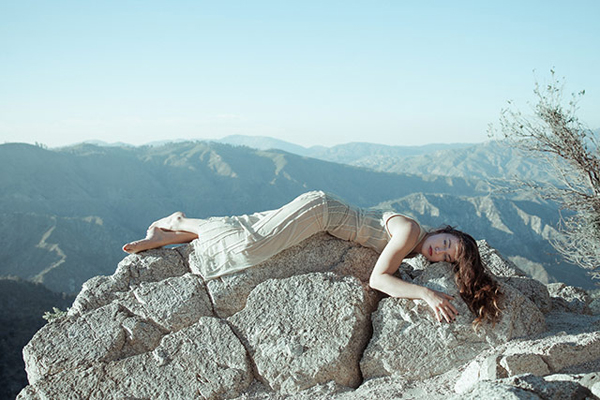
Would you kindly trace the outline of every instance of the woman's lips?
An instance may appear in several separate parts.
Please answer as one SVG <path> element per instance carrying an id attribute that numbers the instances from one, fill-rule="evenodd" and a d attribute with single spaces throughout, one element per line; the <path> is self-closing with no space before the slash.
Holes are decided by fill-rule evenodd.
<path id="1" fill-rule="evenodd" d="M 429 248 L 429 253 L 430 257 L 432 257 L 433 251 L 431 245 Z"/>

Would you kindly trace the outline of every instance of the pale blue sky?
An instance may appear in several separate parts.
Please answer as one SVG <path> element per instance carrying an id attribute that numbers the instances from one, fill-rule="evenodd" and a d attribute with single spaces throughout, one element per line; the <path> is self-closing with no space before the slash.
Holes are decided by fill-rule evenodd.
<path id="1" fill-rule="evenodd" d="M 553 66 L 567 81 L 567 92 L 586 89 L 579 116 L 593 128 L 600 127 L 600 1 L 324 1 L 125 1 L 0 0 L 0 142 L 40 142 L 53 147 L 92 139 L 138 144 L 167 139 L 209 139 L 234 134 L 271 136 L 306 146 L 364 141 L 394 145 L 485 141 L 487 125 L 496 121 L 507 100 L 513 99 L 526 108 L 535 80 L 546 81 Z"/>

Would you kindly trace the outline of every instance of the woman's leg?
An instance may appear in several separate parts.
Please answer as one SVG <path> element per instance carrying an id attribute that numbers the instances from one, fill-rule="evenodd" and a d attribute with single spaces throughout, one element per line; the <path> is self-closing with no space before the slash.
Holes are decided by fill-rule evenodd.
<path id="1" fill-rule="evenodd" d="M 156 221 L 150 225 L 149 230 L 155 228 L 159 228 L 164 230 L 173 231 L 178 231 L 189 232 L 197 234 L 200 223 L 205 220 L 194 218 L 187 218 L 184 213 L 180 212 L 175 212 L 169 216 Z"/>
<path id="2" fill-rule="evenodd" d="M 177 231 L 169 231 L 158 228 L 152 228 L 148 230 L 146 238 L 123 245 L 123 251 L 130 253 L 137 253 L 145 250 L 157 248 L 167 245 L 176 244 L 188 243 L 199 237 L 197 234 L 189 232 Z"/>
<path id="3" fill-rule="evenodd" d="M 233 218 L 246 221 L 245 225 L 254 225 L 251 229 L 255 235 L 239 226 L 240 237 L 239 241 L 248 247 L 261 248 L 261 257 L 268 257 L 305 239 L 323 228 L 322 220 L 323 214 L 322 207 L 326 205 L 325 194 L 321 192 L 310 192 L 300 196 L 280 209 L 254 214 L 250 216 L 246 215 Z M 146 250 L 161 247 L 168 244 L 175 244 L 191 242 L 199 236 L 198 228 L 207 220 L 186 217 L 183 212 L 176 212 L 152 223 L 148 229 L 146 238 L 124 245 L 123 250 L 130 253 L 135 253 Z M 225 225 L 223 229 L 232 229 Z M 269 242 L 270 246 L 262 246 Z"/>
<path id="4" fill-rule="evenodd" d="M 239 222 L 236 227 L 214 221 L 223 228 L 218 230 L 216 235 L 209 231 L 207 246 L 213 244 L 212 236 L 221 243 L 214 249 L 205 249 L 212 259 L 223 259 L 215 269 L 235 269 L 258 263 L 285 249 L 294 245 L 320 231 L 327 231 L 335 236 L 347 240 L 355 240 L 357 232 L 358 214 L 356 210 L 343 202 L 322 192 L 315 191 L 303 194 L 279 209 L 232 218 Z M 171 244 L 187 243 L 199 237 L 199 227 L 206 224 L 207 220 L 188 218 L 181 212 L 176 212 L 151 224 L 146 238 L 123 246 L 124 251 L 134 253 Z M 244 263 L 236 259 L 238 266 L 234 267 L 228 259 L 232 253 L 244 254 Z M 207 240 L 206 231 L 202 231 L 203 240 Z M 213 250 L 224 254 L 213 254 Z"/>
<path id="5" fill-rule="evenodd" d="M 326 195 L 321 192 L 310 192 L 302 195 L 278 209 L 251 214 L 205 220 L 201 222 L 198 231 L 200 239 L 194 242 L 194 249 L 201 275 L 206 279 L 211 279 L 236 272 L 258 264 L 278 253 L 325 229 L 325 222 L 327 215 Z"/>

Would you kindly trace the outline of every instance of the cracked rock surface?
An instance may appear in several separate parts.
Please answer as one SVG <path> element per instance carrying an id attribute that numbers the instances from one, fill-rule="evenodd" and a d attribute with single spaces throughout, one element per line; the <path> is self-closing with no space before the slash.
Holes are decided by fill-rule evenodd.
<path id="1" fill-rule="evenodd" d="M 125 257 L 112 276 L 98 276 L 86 282 L 67 316 L 44 326 L 23 350 L 30 385 L 22 390 L 18 399 L 90 398 L 149 399 L 343 399 L 522 398 L 543 399 L 566 398 L 594 398 L 600 394 L 600 320 L 587 292 L 557 283 L 548 287 L 529 278 L 485 242 L 478 242 L 486 267 L 500 282 L 504 295 L 505 313 L 496 327 L 485 326 L 475 331 L 471 324 L 473 317 L 455 287 L 451 266 L 443 263 L 427 265 L 417 262 L 400 266 L 399 277 L 451 294 L 460 313 L 455 324 L 438 323 L 425 303 L 418 300 L 387 298 L 369 288 L 366 282 L 378 255 L 371 250 L 320 233 L 250 269 L 209 281 L 200 276 L 193 243 L 173 249 L 153 250 Z"/>

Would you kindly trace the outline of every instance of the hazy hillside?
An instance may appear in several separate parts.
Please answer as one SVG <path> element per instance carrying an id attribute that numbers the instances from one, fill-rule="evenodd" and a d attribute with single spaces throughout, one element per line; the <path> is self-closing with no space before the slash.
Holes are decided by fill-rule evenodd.
<path id="1" fill-rule="evenodd" d="M 122 257 L 118 250 L 123 242 L 115 234 L 119 231 L 119 227 L 104 223 L 100 217 L 63 217 L 54 215 L 16 212 L 0 214 L 0 228 L 5 232 L 14 232 L 0 241 L 0 275 L 12 275 L 44 284 L 56 291 L 76 292 L 81 288 L 81 283 L 93 276 L 100 274 L 111 274 Z"/>
<path id="2" fill-rule="evenodd" d="M 26 343 L 30 340 L 34 333 L 44 325 L 46 321 L 42 317 L 45 311 L 51 311 L 53 306 L 65 310 L 75 298 L 51 292 L 41 285 L 28 282 L 13 278 L 0 278 L 0 317 L 0 377 L 0 399 L 14 399 L 21 388 L 27 384 L 21 350 Z"/>
<path id="3" fill-rule="evenodd" d="M 24 144 L 8 144 L 0 146 L 0 209 L 2 228 L 13 233 L 0 240 L 0 275 L 15 275 L 40 282 L 57 291 L 77 292 L 82 282 L 95 275 L 110 273 L 122 256 L 121 245 L 142 235 L 150 222 L 178 209 L 198 217 L 247 213 L 278 207 L 303 192 L 315 189 L 331 191 L 359 206 L 369 206 L 394 198 L 400 198 L 413 192 L 479 195 L 487 188 L 480 181 L 439 177 L 423 177 L 384 173 L 302 157 L 279 151 L 263 151 L 215 143 L 189 142 L 170 144 L 159 147 L 100 147 L 87 144 L 55 150 L 48 150 Z"/>
<path id="4" fill-rule="evenodd" d="M 245 146 L 261 150 L 266 150 L 279 149 L 291 153 L 304 156 L 313 156 L 314 151 L 320 151 L 320 149 L 327 149 L 326 147 L 318 146 L 308 148 L 281 140 L 269 137 L 260 136 L 231 135 L 221 139 L 215 140 L 215 142 L 240 146 Z"/>
<path id="5" fill-rule="evenodd" d="M 553 177 L 549 175 L 540 161 L 525 157 L 520 151 L 507 147 L 501 143 L 492 141 L 463 148 L 446 149 L 420 155 L 375 160 L 366 158 L 358 161 L 352 165 L 368 167 L 381 171 L 401 173 L 411 173 L 427 175 L 431 174 L 456 177 L 511 179 L 516 178 L 540 181 L 554 181 Z"/>
<path id="6" fill-rule="evenodd" d="M 286 142 L 269 138 L 237 135 L 220 139 L 226 143 L 237 144 L 259 149 L 281 149 L 286 151 L 319 159 L 372 169 L 378 171 L 408 174 L 433 175 L 483 179 L 494 178 L 506 179 L 516 177 L 540 181 L 553 180 L 541 165 L 539 161 L 524 157 L 522 153 L 495 141 L 491 141 L 479 144 L 433 144 L 421 146 L 390 146 L 368 143 L 351 143 L 328 147 L 319 146 L 306 148 Z"/>

